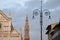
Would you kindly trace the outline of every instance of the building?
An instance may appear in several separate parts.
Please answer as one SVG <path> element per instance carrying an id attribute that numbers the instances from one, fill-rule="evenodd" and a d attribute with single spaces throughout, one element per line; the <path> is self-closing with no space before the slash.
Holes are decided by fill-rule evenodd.
<path id="1" fill-rule="evenodd" d="M 56 23 L 49 25 L 48 26 L 46 29 L 47 30 L 46 34 L 48 34 L 48 40 L 60 40 L 60 22 L 59 22 L 57 23 Z"/>
<path id="2" fill-rule="evenodd" d="M 18 31 L 13 27 L 12 20 L 11 16 L 6 16 L 0 9 L 0 40 L 23 40 L 22 33 L 22 28 L 20 28 L 20 32 L 16 32 Z M 28 31 L 29 29 L 29 28 L 27 28 L 28 30 L 27 30 L 24 32 Z M 28 24 L 26 20 L 26 25 Z M 25 36 L 29 34 L 28 32 L 27 34 Z M 26 19 L 27 19 L 27 18 L 26 17 Z M 30 26 L 27 26 L 28 27 Z"/>
<path id="3" fill-rule="evenodd" d="M 26 20 L 24 32 L 24 40 L 30 40 L 29 29 L 28 19 L 28 15 L 26 18 Z"/>

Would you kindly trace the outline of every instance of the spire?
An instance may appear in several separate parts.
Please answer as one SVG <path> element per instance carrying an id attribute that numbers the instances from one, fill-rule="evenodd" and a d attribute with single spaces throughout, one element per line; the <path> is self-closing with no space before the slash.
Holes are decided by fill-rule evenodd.
<path id="1" fill-rule="evenodd" d="M 29 40 L 30 39 L 29 34 L 29 29 L 28 20 L 28 16 L 26 16 L 26 21 L 24 33 L 24 40 Z"/>
<path id="2" fill-rule="evenodd" d="M 25 30 L 29 30 L 28 18 L 28 16 L 26 16 L 26 19 Z"/>
<path id="3" fill-rule="evenodd" d="M 22 28 L 20 26 L 20 40 L 23 40 L 22 33 Z"/>
<path id="4" fill-rule="evenodd" d="M 26 23 L 28 23 L 28 16 L 26 16 Z"/>
<path id="5" fill-rule="evenodd" d="M 11 18 L 11 11 L 9 11 L 9 13 L 8 17 Z"/>
<path id="6" fill-rule="evenodd" d="M 8 17 L 10 20 L 12 25 L 12 20 L 11 11 L 9 11 Z"/>
<path id="7" fill-rule="evenodd" d="M 22 28 L 20 26 L 20 34 L 22 34 Z"/>

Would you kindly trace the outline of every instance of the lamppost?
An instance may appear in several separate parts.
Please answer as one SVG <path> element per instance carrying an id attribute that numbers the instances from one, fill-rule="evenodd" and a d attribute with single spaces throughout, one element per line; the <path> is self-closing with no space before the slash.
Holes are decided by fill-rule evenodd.
<path id="1" fill-rule="evenodd" d="M 36 16 L 37 16 L 39 12 L 40 16 L 40 25 L 41 29 L 40 27 L 41 31 L 40 29 L 41 33 L 41 40 L 42 40 L 42 32 L 43 20 L 43 13 L 45 13 L 47 17 L 48 15 L 50 20 L 50 17 L 51 19 L 50 12 L 48 9 L 44 9 L 43 11 L 42 6 L 42 0 L 41 1 L 41 9 L 35 9 L 33 12 L 33 19 L 35 15 Z"/>

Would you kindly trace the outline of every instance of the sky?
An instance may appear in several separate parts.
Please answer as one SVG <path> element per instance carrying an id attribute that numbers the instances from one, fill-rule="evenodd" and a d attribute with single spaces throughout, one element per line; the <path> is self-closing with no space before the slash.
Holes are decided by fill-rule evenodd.
<path id="1" fill-rule="evenodd" d="M 41 0 L 4 0 L 0 0 L 0 10 L 1 10 L 8 16 L 10 12 L 12 17 L 12 21 L 14 28 L 16 28 L 17 31 L 21 30 L 20 29 L 21 26 L 22 28 L 23 38 L 24 36 L 24 31 L 25 23 L 26 15 L 28 15 L 29 20 L 30 34 L 30 40 L 40 40 L 40 25 L 39 21 L 40 21 L 39 15 L 34 18 L 36 19 L 32 19 L 33 14 L 33 10 L 36 9 L 40 9 L 41 7 L 40 8 L 41 4 L 41 1 L 40 3 Z M 47 38 L 49 37 L 45 34 L 47 30 L 46 31 L 47 26 L 53 23 L 59 22 L 60 16 L 60 7 L 59 3 L 60 5 L 60 0 L 42 0 L 43 2 L 43 6 L 42 4 L 43 8 L 44 11 L 44 9 L 48 9 L 49 10 L 51 15 L 51 19 L 48 19 L 48 15 L 47 17 L 43 12 L 43 28 L 42 26 L 43 30 L 42 28 L 43 34 L 43 40 L 49 40 Z"/>

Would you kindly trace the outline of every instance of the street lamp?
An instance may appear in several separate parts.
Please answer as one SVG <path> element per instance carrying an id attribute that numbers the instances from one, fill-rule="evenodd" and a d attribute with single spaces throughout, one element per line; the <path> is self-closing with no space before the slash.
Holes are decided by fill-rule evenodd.
<path id="1" fill-rule="evenodd" d="M 46 16 L 49 16 L 49 20 L 51 18 L 50 13 L 51 12 L 47 9 L 42 10 L 42 0 L 41 1 L 41 9 L 35 9 L 33 12 L 33 19 L 35 15 L 36 17 L 39 13 L 40 15 L 40 21 L 41 33 L 41 40 L 42 40 L 42 32 L 43 20 L 43 14 L 44 12 Z"/>

